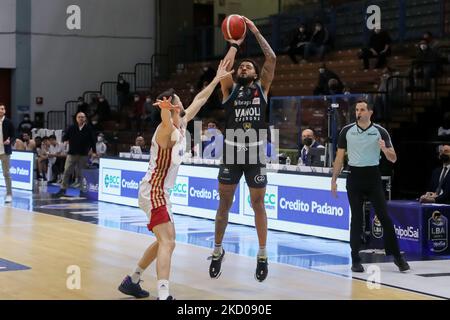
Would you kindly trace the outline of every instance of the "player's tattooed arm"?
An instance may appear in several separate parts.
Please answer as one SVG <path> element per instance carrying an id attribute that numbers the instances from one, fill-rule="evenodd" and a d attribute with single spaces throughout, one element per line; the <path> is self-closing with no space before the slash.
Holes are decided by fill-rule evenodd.
<path id="1" fill-rule="evenodd" d="M 276 56 L 273 50 L 267 41 L 262 35 L 253 22 L 249 18 L 244 17 L 245 20 L 249 29 L 255 36 L 262 50 L 265 57 L 265 62 L 262 69 L 260 77 L 261 79 L 261 84 L 264 89 L 266 97 L 268 93 L 272 82 L 274 77 L 276 62 Z"/>

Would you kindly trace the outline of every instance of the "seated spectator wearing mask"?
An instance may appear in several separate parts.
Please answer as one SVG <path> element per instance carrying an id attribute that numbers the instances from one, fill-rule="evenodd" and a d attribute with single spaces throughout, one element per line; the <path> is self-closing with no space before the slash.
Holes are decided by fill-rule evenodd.
<path id="1" fill-rule="evenodd" d="M 322 63 L 319 68 L 319 72 L 318 83 L 313 93 L 315 95 L 326 95 L 335 94 L 335 92 L 342 92 L 344 86 L 338 75 L 334 72 L 327 68 L 325 63 Z M 329 86 L 330 84 L 333 86 L 331 91 Z M 330 82 L 333 78 L 337 81 Z"/>
<path id="2" fill-rule="evenodd" d="M 100 132 L 97 136 L 96 149 L 96 154 L 91 155 L 90 160 L 90 161 L 91 166 L 98 168 L 99 166 L 99 159 L 106 154 L 107 148 L 107 147 L 104 141 L 104 134 Z"/>
<path id="3" fill-rule="evenodd" d="M 305 129 L 302 133 L 302 144 L 300 149 L 299 150 L 299 155 L 298 164 L 301 165 L 310 165 L 308 162 L 308 153 L 311 147 L 312 148 L 325 148 L 321 144 L 316 141 L 316 139 L 314 131 L 310 129 Z"/>
<path id="4" fill-rule="evenodd" d="M 207 123 L 207 129 L 204 134 L 204 138 L 202 139 L 203 157 L 205 159 L 219 159 L 222 157 L 223 147 L 223 135 L 221 131 L 217 128 L 217 124 L 212 120 Z"/>
<path id="5" fill-rule="evenodd" d="M 450 145 L 444 145 L 440 147 L 439 154 L 439 158 L 443 165 L 435 169 L 432 173 L 430 184 L 427 192 L 418 199 L 422 203 L 433 203 L 450 204 L 450 176 L 448 173 L 450 169 Z"/>

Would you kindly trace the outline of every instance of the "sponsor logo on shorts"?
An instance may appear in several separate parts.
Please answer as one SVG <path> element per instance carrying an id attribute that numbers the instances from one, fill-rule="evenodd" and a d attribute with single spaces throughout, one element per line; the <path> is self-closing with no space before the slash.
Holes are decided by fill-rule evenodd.
<path id="1" fill-rule="evenodd" d="M 265 182 L 266 180 L 266 176 L 264 175 L 256 175 L 254 179 L 255 183 L 260 184 Z"/>

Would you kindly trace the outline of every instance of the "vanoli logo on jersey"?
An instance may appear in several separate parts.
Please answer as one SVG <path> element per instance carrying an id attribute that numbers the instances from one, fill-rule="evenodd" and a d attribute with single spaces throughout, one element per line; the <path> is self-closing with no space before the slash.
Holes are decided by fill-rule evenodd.
<path id="1" fill-rule="evenodd" d="M 249 107 L 252 103 L 249 101 L 235 101 L 235 107 L 241 106 L 245 106 L 247 108 L 236 108 L 235 111 L 235 122 L 254 121 L 260 121 L 261 114 L 261 110 L 259 106 L 253 106 Z"/>

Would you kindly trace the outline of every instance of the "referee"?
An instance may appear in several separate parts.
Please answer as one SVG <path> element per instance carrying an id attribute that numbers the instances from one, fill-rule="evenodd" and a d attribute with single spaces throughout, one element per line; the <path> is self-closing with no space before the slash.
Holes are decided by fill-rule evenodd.
<path id="1" fill-rule="evenodd" d="M 331 191 L 334 197 L 337 197 L 337 187 L 336 180 L 342 169 L 346 150 L 348 154 L 349 172 L 346 187 L 351 210 L 350 244 L 351 248 L 352 266 L 352 272 L 364 272 L 359 253 L 363 220 L 363 207 L 364 197 L 368 198 L 372 204 L 384 230 L 384 243 L 386 255 L 394 255 L 394 262 L 401 272 L 411 269 L 401 254 L 392 221 L 387 213 L 387 207 L 379 169 L 380 150 L 384 153 L 387 159 L 393 163 L 398 159 L 387 131 L 379 125 L 371 122 L 371 117 L 373 113 L 373 106 L 360 99 L 356 105 L 356 122 L 346 126 L 341 130 L 338 140 L 338 149 L 334 164 L 331 185 Z"/>

